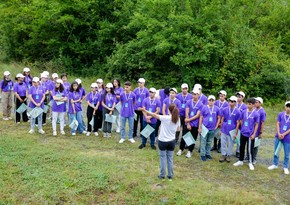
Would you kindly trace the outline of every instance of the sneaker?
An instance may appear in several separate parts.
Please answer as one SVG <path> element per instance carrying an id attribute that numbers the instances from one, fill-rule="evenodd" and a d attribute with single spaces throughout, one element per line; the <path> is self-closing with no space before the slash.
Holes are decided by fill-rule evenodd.
<path id="1" fill-rule="evenodd" d="M 111 137 L 111 133 L 107 133 L 107 137 L 110 138 Z"/>
<path id="2" fill-rule="evenodd" d="M 118 129 L 115 131 L 118 133 L 120 133 L 120 130 Z"/>
<path id="3" fill-rule="evenodd" d="M 243 165 L 243 161 L 238 161 L 232 165 L 236 166 L 242 166 Z"/>
<path id="4" fill-rule="evenodd" d="M 32 129 L 27 133 L 32 134 L 34 133 L 34 130 Z"/>
<path id="5" fill-rule="evenodd" d="M 38 133 L 42 134 L 45 134 L 45 131 L 43 129 L 39 129 L 38 132 Z"/>
<path id="6" fill-rule="evenodd" d="M 218 150 L 217 149 L 217 147 L 212 147 L 210 151 Z"/>
<path id="7" fill-rule="evenodd" d="M 47 123 L 43 123 L 43 126 L 47 125 L 45 124 Z"/>
<path id="8" fill-rule="evenodd" d="M 272 165 L 268 167 L 268 171 L 269 170 L 277 169 L 279 167 L 275 165 Z"/>
<path id="9" fill-rule="evenodd" d="M 231 161 L 230 156 L 226 156 L 226 161 L 229 163 Z"/>
<path id="10" fill-rule="evenodd" d="M 250 170 L 254 170 L 254 167 L 252 163 L 249 163 L 249 166 Z"/>
<path id="11" fill-rule="evenodd" d="M 172 177 L 168 177 L 168 181 L 172 181 Z"/>
<path id="12" fill-rule="evenodd" d="M 76 134 L 77 133 L 72 133 L 72 136 L 75 136 Z"/>
<path id="13" fill-rule="evenodd" d="M 63 131 L 60 132 L 62 133 L 60 134 L 65 135 L 65 132 Z"/>
<path id="14" fill-rule="evenodd" d="M 57 136 L 57 132 L 55 131 L 53 131 L 53 136 Z"/>
<path id="15" fill-rule="evenodd" d="M 16 124 L 20 124 L 20 122 L 16 122 Z"/>
<path id="16" fill-rule="evenodd" d="M 220 163 L 221 161 L 221 163 L 225 161 L 226 160 L 226 156 L 222 155 L 219 160 Z"/>
<path id="17" fill-rule="evenodd" d="M 151 149 L 156 150 L 156 146 L 155 145 L 151 145 Z"/>
<path id="18" fill-rule="evenodd" d="M 180 156 L 182 154 L 182 150 L 179 150 L 176 154 L 176 156 Z"/>
<path id="19" fill-rule="evenodd" d="M 165 177 L 157 176 L 159 180 L 160 179 L 163 181 L 165 181 Z"/>
<path id="20" fill-rule="evenodd" d="M 191 156 L 192 156 L 190 151 L 188 151 L 186 155 L 186 158 L 191 158 Z"/>
<path id="21" fill-rule="evenodd" d="M 94 132 L 94 135 L 97 136 L 98 136 L 98 132 Z"/>
<path id="22" fill-rule="evenodd" d="M 120 139 L 119 143 L 123 143 L 125 140 L 126 139 Z"/>
<path id="23" fill-rule="evenodd" d="M 4 117 L 3 120 L 8 121 L 9 119 L 10 118 Z"/>
<path id="24" fill-rule="evenodd" d="M 255 159 L 253 162 L 253 164 L 254 166 L 257 162 Z"/>
<path id="25" fill-rule="evenodd" d="M 131 139 L 128 140 L 132 143 L 135 143 L 135 141 L 133 138 Z"/>
<path id="26" fill-rule="evenodd" d="M 146 146 L 144 144 L 140 144 L 142 145 L 138 145 L 140 146 L 137 148 L 142 149 Z"/>
<path id="27" fill-rule="evenodd" d="M 83 134 L 87 134 L 87 131 L 84 130 L 82 133 Z"/>
<path id="28" fill-rule="evenodd" d="M 206 161 L 206 157 L 205 156 L 201 156 L 201 160 L 204 161 Z"/>
<path id="29" fill-rule="evenodd" d="M 108 133 L 103 133 L 103 137 L 106 138 L 108 137 Z"/>
<path id="30" fill-rule="evenodd" d="M 206 158 L 210 160 L 212 159 L 211 155 L 206 155 Z"/>
<path id="31" fill-rule="evenodd" d="M 86 136 L 90 136 L 91 132 L 87 132 L 86 135 Z"/>
<path id="32" fill-rule="evenodd" d="M 289 173 L 289 169 L 288 168 L 284 168 L 284 174 L 288 175 Z"/>

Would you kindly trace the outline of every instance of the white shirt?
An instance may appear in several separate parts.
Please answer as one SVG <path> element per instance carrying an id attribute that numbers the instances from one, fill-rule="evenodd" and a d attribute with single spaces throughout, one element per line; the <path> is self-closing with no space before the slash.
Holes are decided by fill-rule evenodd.
<path id="1" fill-rule="evenodd" d="M 176 124 L 174 124 L 171 120 L 172 115 L 159 115 L 159 116 L 161 123 L 160 128 L 160 132 L 158 137 L 158 141 L 159 140 L 163 142 L 167 142 L 170 141 L 175 140 L 175 134 L 177 130 L 177 129 L 180 125 L 180 118 Z"/>

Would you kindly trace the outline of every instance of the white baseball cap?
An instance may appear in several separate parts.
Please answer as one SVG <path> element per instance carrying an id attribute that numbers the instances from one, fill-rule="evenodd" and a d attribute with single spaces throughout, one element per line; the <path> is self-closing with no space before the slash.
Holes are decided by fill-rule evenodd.
<path id="1" fill-rule="evenodd" d="M 255 100 L 261 102 L 259 103 L 263 104 L 263 99 L 260 97 L 256 97 Z"/>
<path id="2" fill-rule="evenodd" d="M 97 83 L 92 83 L 91 86 L 91 88 L 97 88 L 98 87 Z"/>
<path id="3" fill-rule="evenodd" d="M 35 82 L 39 82 L 40 79 L 37 77 L 33 77 L 33 80 L 31 81 Z"/>
<path id="4" fill-rule="evenodd" d="M 143 83 L 145 83 L 145 79 L 143 78 L 139 78 L 138 82 Z"/>
<path id="5" fill-rule="evenodd" d="M 103 80 L 101 79 L 97 79 L 96 82 L 99 83 L 103 83 Z"/>
<path id="6" fill-rule="evenodd" d="M 227 94 L 227 92 L 223 90 L 222 90 L 218 92 L 218 94 L 222 94 L 226 96 Z"/>
<path id="7" fill-rule="evenodd" d="M 201 93 L 200 92 L 200 90 L 195 88 L 192 90 L 192 93 L 197 94 Z"/>
<path id="8" fill-rule="evenodd" d="M 174 91 L 176 94 L 177 92 L 176 88 L 170 88 L 169 92 L 170 91 Z"/>
<path id="9" fill-rule="evenodd" d="M 46 71 L 41 72 L 46 76 L 49 77 L 49 73 L 50 72 Z"/>
<path id="10" fill-rule="evenodd" d="M 61 79 L 57 79 L 56 82 L 57 83 L 63 84 L 63 81 Z"/>
<path id="11" fill-rule="evenodd" d="M 111 83 L 107 83 L 106 86 L 106 88 L 113 88 L 113 84 Z"/>
<path id="12" fill-rule="evenodd" d="M 237 102 L 237 97 L 236 96 L 232 96 L 228 99 L 231 101 L 233 101 Z"/>
<path id="13" fill-rule="evenodd" d="M 149 89 L 149 93 L 150 92 L 156 93 L 158 91 L 156 89 L 152 87 L 152 88 Z"/>
<path id="14" fill-rule="evenodd" d="M 240 91 L 236 93 L 236 95 L 240 95 L 244 97 L 245 97 L 245 93 L 242 91 Z"/>
<path id="15" fill-rule="evenodd" d="M 75 81 L 79 84 L 83 83 L 82 82 L 81 79 L 75 79 Z"/>
<path id="16" fill-rule="evenodd" d="M 40 77 L 43 78 L 48 78 L 48 75 L 44 74 L 46 73 L 41 73 Z"/>
<path id="17" fill-rule="evenodd" d="M 52 76 L 53 80 L 55 78 L 58 78 L 58 74 L 57 73 L 53 73 Z"/>
<path id="18" fill-rule="evenodd" d="M 181 85 L 181 87 L 182 89 L 187 88 L 188 88 L 188 84 L 184 83 Z"/>
<path id="19" fill-rule="evenodd" d="M 203 87 L 199 84 L 195 84 L 194 87 L 194 89 L 198 89 L 201 90 L 202 88 Z"/>
<path id="20" fill-rule="evenodd" d="M 30 68 L 26 67 L 24 69 L 23 67 L 23 72 L 30 72 Z"/>
<path id="21" fill-rule="evenodd" d="M 19 73 L 16 75 L 16 78 L 24 78 L 25 76 L 23 74 Z"/>
<path id="22" fill-rule="evenodd" d="M 9 71 L 5 71 L 4 74 L 4 76 L 7 76 L 11 74 Z"/>
<path id="23" fill-rule="evenodd" d="M 290 101 L 286 101 L 285 103 L 285 107 L 287 104 L 290 104 Z"/>
<path id="24" fill-rule="evenodd" d="M 209 95 L 208 98 L 209 101 L 211 99 L 216 100 L 215 96 L 213 95 Z"/>

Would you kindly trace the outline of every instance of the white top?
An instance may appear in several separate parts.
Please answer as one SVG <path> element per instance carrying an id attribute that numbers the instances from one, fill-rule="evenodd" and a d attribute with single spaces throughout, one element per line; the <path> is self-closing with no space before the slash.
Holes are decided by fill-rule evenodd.
<path id="1" fill-rule="evenodd" d="M 176 124 L 174 124 L 171 120 L 171 115 L 159 115 L 159 116 L 161 123 L 160 128 L 160 132 L 158 137 L 158 141 L 159 140 L 163 142 L 167 142 L 170 141 L 175 140 L 175 134 L 177 130 L 177 129 L 180 125 L 180 118 Z"/>

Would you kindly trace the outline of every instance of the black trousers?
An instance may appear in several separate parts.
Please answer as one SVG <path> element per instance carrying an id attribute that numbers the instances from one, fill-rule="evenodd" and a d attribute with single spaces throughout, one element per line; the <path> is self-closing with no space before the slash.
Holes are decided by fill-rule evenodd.
<path id="1" fill-rule="evenodd" d="M 136 110 L 135 111 L 136 115 L 137 113 L 137 122 L 135 119 L 134 122 L 133 137 L 136 137 L 137 135 L 138 121 L 140 124 L 140 132 L 142 129 L 143 119 L 143 115 L 142 111 Z"/>
<path id="2" fill-rule="evenodd" d="M 102 129 L 103 123 L 103 112 L 104 111 L 100 110 L 100 107 L 96 112 L 97 119 L 97 123 L 95 124 L 97 124 L 97 128 L 100 129 Z"/>
<path id="3" fill-rule="evenodd" d="M 254 145 L 255 140 L 256 139 L 252 140 L 248 137 L 246 137 L 242 135 L 241 134 L 240 141 L 240 154 L 239 161 L 243 161 L 244 159 L 245 154 L 245 150 L 246 144 L 247 144 L 249 155 L 249 162 L 252 163 L 253 161 Z"/>
<path id="4" fill-rule="evenodd" d="M 183 135 L 182 133 L 183 137 L 187 132 L 191 132 L 192 135 L 196 142 L 198 135 L 198 127 L 191 127 L 191 131 L 190 129 L 189 131 L 185 125 L 183 129 Z M 183 151 L 185 147 L 186 144 L 183 138 L 181 138 L 180 146 L 179 149 Z M 193 144 L 188 147 L 188 151 L 192 152 L 195 146 L 195 144 Z"/>
<path id="5" fill-rule="evenodd" d="M 94 109 L 92 107 L 88 106 L 87 109 L 87 130 L 88 132 L 92 132 L 92 127 L 90 123 L 90 122 L 94 116 L 94 122 L 93 132 L 97 132 L 98 130 L 98 121 L 97 110 L 95 114 L 96 115 L 93 115 Z"/>
<path id="6" fill-rule="evenodd" d="M 17 111 L 16 114 L 16 123 L 19 122 L 20 122 L 21 118 L 22 115 L 22 120 L 25 122 L 29 121 L 28 120 L 27 111 L 25 111 L 21 114 L 20 115 Z M 18 98 L 16 98 L 16 110 L 20 107 L 22 103 L 20 102 Z M 20 97 L 23 101 L 26 97 L 27 96 L 20 96 Z M 23 103 L 27 105 L 27 101 L 23 102 Z"/>

